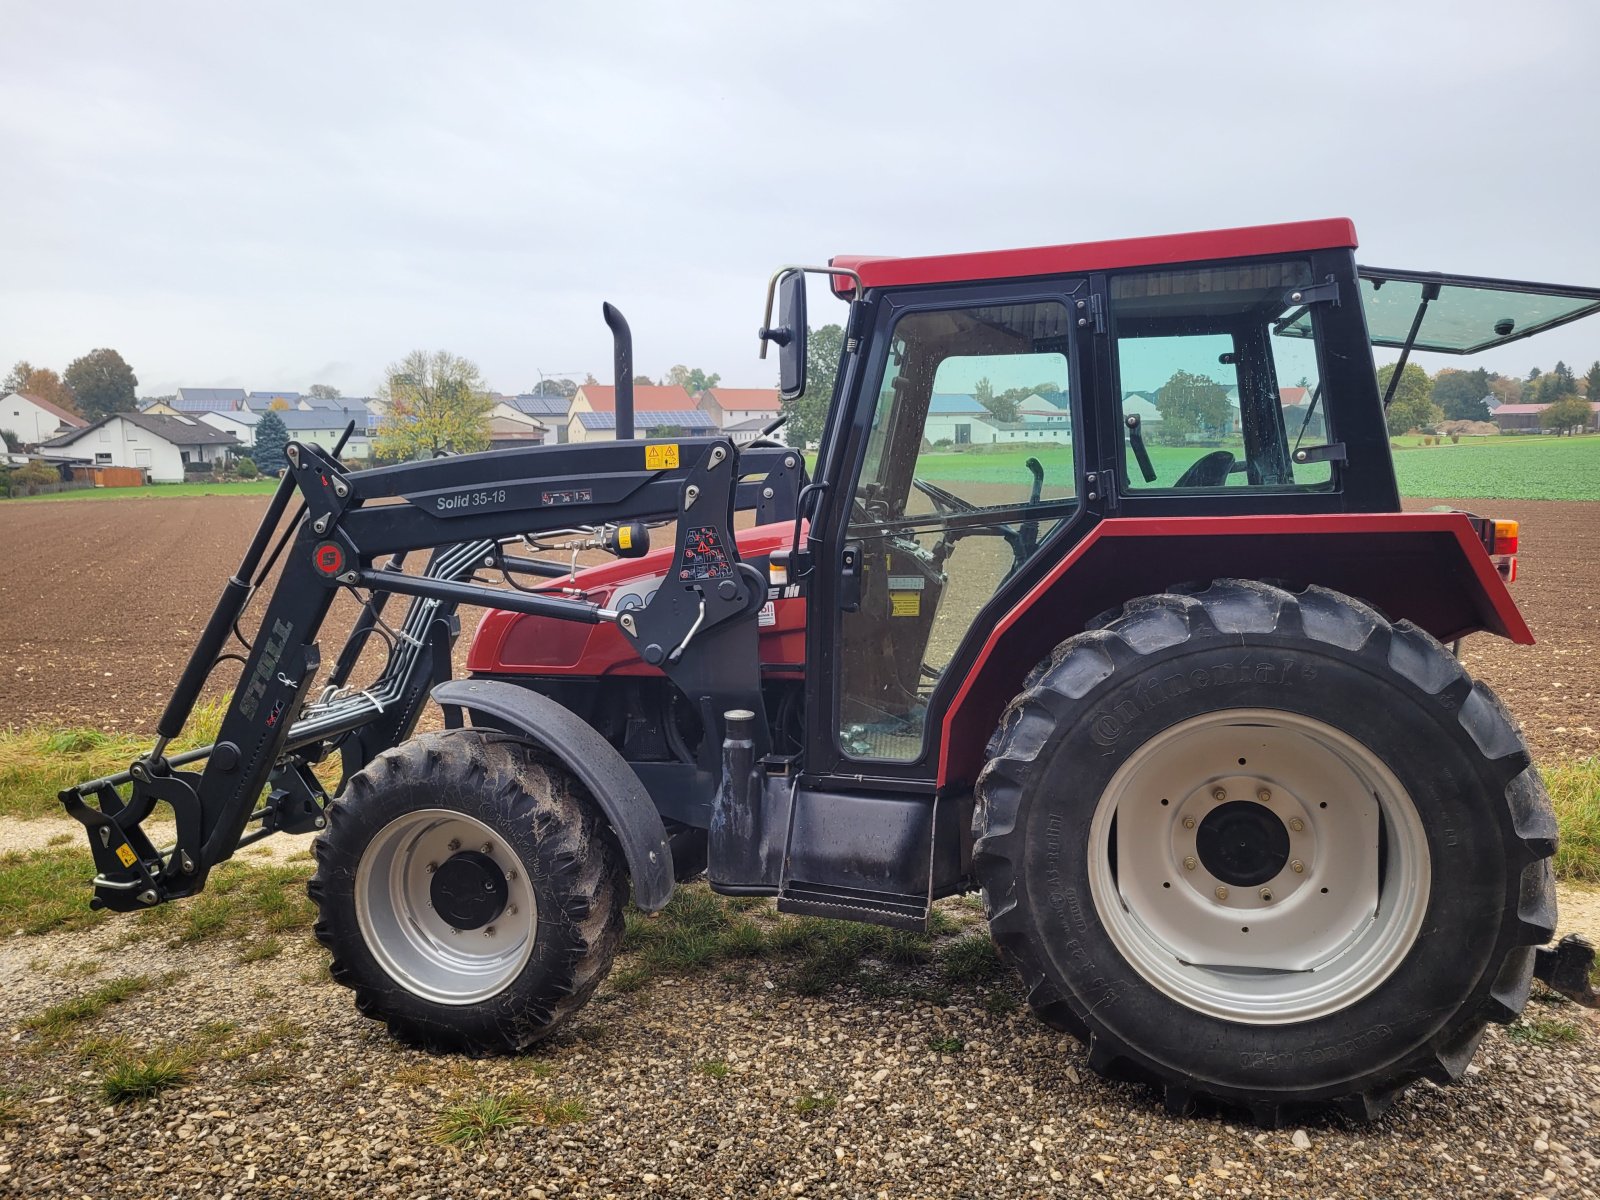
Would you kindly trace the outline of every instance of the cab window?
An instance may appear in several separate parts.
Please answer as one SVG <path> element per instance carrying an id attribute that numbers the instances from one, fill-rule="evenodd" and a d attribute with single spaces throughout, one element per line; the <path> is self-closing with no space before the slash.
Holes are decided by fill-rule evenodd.
<path id="1" fill-rule="evenodd" d="M 1295 450 L 1331 441 L 1317 352 L 1317 311 L 1291 299 L 1313 283 L 1309 263 L 1290 261 L 1130 273 L 1112 277 L 1110 285 L 1127 487 L 1133 490 L 1252 488 L 1309 489 L 1331 487 L 1331 465 L 1325 461 L 1296 462 Z"/>

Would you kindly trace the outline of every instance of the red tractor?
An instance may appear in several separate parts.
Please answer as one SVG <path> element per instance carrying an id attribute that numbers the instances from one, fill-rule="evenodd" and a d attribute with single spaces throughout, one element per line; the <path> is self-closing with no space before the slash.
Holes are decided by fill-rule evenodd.
<path id="1" fill-rule="evenodd" d="M 608 305 L 618 351 L 617 441 L 510 450 L 346 473 L 333 450 L 292 442 L 289 473 L 173 695 L 152 750 L 123 774 L 62 793 L 91 834 L 97 904 L 127 912 L 193 894 L 237 847 L 275 831 L 316 832 L 318 933 L 362 1011 L 423 1046 L 517 1052 L 545 1038 L 587 1000 L 612 963 L 627 901 L 655 911 L 680 881 L 703 874 L 720 894 L 774 896 L 781 911 L 923 929 L 938 898 L 981 889 L 994 939 L 1042 1019 L 1085 1040 L 1094 1070 L 1155 1085 L 1175 1112 L 1203 1100 L 1246 1109 L 1263 1123 L 1322 1106 L 1367 1118 L 1418 1077 L 1445 1083 L 1463 1072 L 1487 1023 L 1516 1017 L 1555 921 L 1553 814 L 1515 722 L 1450 650 L 1470 632 L 1532 641 L 1512 599 L 1517 525 L 1457 512 L 1401 513 L 1372 346 L 1472 354 L 1595 312 L 1600 291 L 1358 267 L 1351 223 L 1332 221 L 927 259 L 839 258 L 819 270 L 847 306 L 844 351 L 815 462 L 767 437 L 741 447 L 722 437 L 633 440 L 628 327 Z M 283 562 L 214 747 L 166 754 L 246 604 Z M 761 345 L 777 347 L 784 395 L 805 393 L 805 267 L 775 275 Z M 364 603 L 354 634 L 325 674 L 313 638 L 339 589 Z M 449 679 L 459 604 L 486 605 L 464 678 Z M 1544 975 L 1586 998 L 1584 947 L 1543 957 Z M 157 850 L 139 828 L 159 802 L 176 815 L 177 845 Z M 412 736 L 429 699 L 444 710 L 446 731 Z M 330 796 L 311 767 L 336 754 L 344 777 Z M 364 650 L 382 661 L 372 682 L 350 684 Z M 610 550 L 617 562 L 574 570 L 583 548 Z M 669 522 L 673 544 L 650 551 L 650 527 Z M 393 594 L 411 598 L 403 618 L 385 617 Z"/>

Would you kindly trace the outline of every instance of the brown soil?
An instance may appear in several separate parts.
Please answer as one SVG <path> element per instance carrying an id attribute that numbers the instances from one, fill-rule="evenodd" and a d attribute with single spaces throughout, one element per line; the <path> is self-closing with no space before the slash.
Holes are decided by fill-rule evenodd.
<path id="1" fill-rule="evenodd" d="M 105 501 L 0 504 L 0 725 L 92 725 L 120 731 L 150 730 L 220 590 L 268 501 L 265 497 L 196 497 L 136 503 Z M 1522 722 L 1536 755 L 1545 760 L 1600 754 L 1600 518 L 1600 502 L 1474 501 L 1460 506 L 1522 521 L 1523 548 L 1514 593 L 1540 642 L 1523 648 L 1481 634 L 1468 640 L 1462 653 L 1469 670 L 1492 685 Z M 325 661 L 332 658 L 352 618 L 354 606 L 346 600 L 336 607 L 322 638 Z M 999 554 L 1001 543 L 970 553 L 987 539 L 973 538 L 961 547 L 975 560 Z M 456 657 L 462 660 L 478 613 L 463 609 L 464 631 Z M 232 683 L 233 669 L 218 671 L 219 688 Z M 1444 501 L 1415 500 L 1405 506 L 1419 510 Z M 244 625 L 248 634 L 259 616 L 260 601 Z"/>

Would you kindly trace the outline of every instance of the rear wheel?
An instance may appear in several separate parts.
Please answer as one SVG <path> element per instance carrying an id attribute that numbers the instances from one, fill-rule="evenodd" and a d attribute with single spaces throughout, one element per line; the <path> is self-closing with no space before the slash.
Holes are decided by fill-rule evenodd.
<path id="1" fill-rule="evenodd" d="M 1528 995 L 1534 948 L 1554 932 L 1554 817 L 1521 739 L 1497 700 L 1427 634 L 1322 588 L 1294 594 L 1255 583 L 1223 580 L 1198 595 L 1159 595 L 1130 604 L 1104 627 L 1066 641 L 1037 669 L 1003 718 L 978 787 L 975 860 L 997 944 L 1022 973 L 1038 1015 L 1088 1041 L 1091 1065 L 1105 1075 L 1153 1082 L 1179 1112 L 1201 1098 L 1244 1107 L 1269 1125 L 1300 1109 L 1334 1106 L 1358 1118 L 1374 1115 L 1416 1077 L 1450 1081 L 1464 1070 L 1487 1020 L 1513 1020 Z"/>
<path id="2" fill-rule="evenodd" d="M 318 867 L 308 889 L 320 912 L 315 933 L 333 955 L 332 977 L 355 991 L 359 1011 L 387 1022 L 394 1035 L 431 1048 L 483 1053 L 519 1052 L 551 1034 L 584 1003 L 607 972 L 620 941 L 627 882 L 622 858 L 589 799 L 562 765 L 542 752 L 504 735 L 457 731 L 424 735 L 386 752 L 356 776 L 328 812 L 329 826 L 314 846 Z"/>

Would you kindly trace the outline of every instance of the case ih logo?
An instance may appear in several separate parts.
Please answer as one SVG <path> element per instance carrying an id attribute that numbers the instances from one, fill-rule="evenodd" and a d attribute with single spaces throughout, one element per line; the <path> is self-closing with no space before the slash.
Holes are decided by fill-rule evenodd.
<path id="1" fill-rule="evenodd" d="M 330 577 L 335 576 L 342 570 L 345 560 L 344 552 L 340 546 L 331 542 L 323 542 L 314 548 L 314 566 L 318 572 Z"/>

